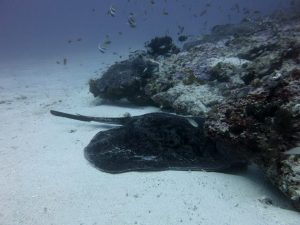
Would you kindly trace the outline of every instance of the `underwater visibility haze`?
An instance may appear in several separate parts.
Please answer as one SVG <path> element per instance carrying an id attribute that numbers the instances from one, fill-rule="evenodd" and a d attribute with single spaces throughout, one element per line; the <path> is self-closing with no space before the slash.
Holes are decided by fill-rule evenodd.
<path id="1" fill-rule="evenodd" d="M 294 0 L 64 0 L 0 0 L 0 225 L 31 224 L 113 225 L 219 224 L 276 224 L 299 225 L 300 218 L 300 0 Z"/>
<path id="2" fill-rule="evenodd" d="M 274 0 L 261 1 L 257 0 L 250 1 L 244 0 L 209 1 L 193 0 L 184 1 L 180 0 L 158 0 L 154 1 L 140 0 L 117 0 L 113 1 L 107 0 L 89 0 L 85 1 L 77 0 L 67 0 L 57 1 L 45 0 L 41 1 L 37 0 L 20 1 L 16 0 L 1 0 L 0 5 L 0 35 L 1 60 L 25 58 L 43 58 L 58 57 L 65 54 L 74 54 L 87 51 L 91 52 L 96 51 L 99 43 L 104 41 L 107 34 L 112 42 L 108 55 L 114 51 L 121 52 L 127 51 L 130 47 L 134 49 L 143 47 L 143 43 L 155 36 L 160 36 L 168 34 L 177 40 L 177 34 L 183 26 L 183 35 L 198 35 L 208 33 L 213 26 L 218 24 L 235 23 L 246 17 L 257 17 L 268 14 L 276 10 L 284 10 L 292 7 L 290 1 Z M 128 24 L 128 18 L 131 12 L 136 18 L 137 25 L 133 30 Z M 108 12 L 111 6 L 115 7 L 115 16 L 110 16 Z M 68 41 L 73 41 L 69 46 Z M 76 42 L 80 38 L 81 42 Z"/>

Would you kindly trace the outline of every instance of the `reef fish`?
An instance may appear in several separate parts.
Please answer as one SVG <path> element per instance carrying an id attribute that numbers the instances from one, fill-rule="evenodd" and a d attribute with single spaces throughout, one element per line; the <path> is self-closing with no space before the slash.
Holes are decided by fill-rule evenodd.
<path id="1" fill-rule="evenodd" d="M 116 11 L 115 7 L 111 5 L 107 13 L 109 15 L 113 17 L 115 17 Z"/>
<path id="2" fill-rule="evenodd" d="M 128 18 L 128 23 L 131 28 L 135 28 L 137 25 L 136 20 L 133 13 L 132 12 Z"/>

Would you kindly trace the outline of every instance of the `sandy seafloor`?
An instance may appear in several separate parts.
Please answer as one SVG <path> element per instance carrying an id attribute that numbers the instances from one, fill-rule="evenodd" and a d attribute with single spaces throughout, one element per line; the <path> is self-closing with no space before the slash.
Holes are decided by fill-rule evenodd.
<path id="1" fill-rule="evenodd" d="M 286 225 L 299 224 L 300 214 L 291 210 L 284 197 L 264 179 L 257 169 L 251 167 L 248 171 L 235 174 L 228 174 L 208 172 L 170 171 L 141 173 L 135 172 L 113 175 L 101 172 L 90 165 L 83 156 L 83 149 L 97 132 L 109 128 L 100 124 L 75 121 L 54 117 L 49 114 L 50 109 L 96 116 L 121 116 L 125 111 L 135 115 L 159 110 L 151 107 L 138 107 L 103 105 L 89 93 L 87 81 L 102 64 L 90 63 L 93 56 L 87 53 L 74 58 L 65 66 L 56 64 L 55 59 L 37 61 L 27 60 L 15 62 L 1 62 L 0 67 L 0 225 L 129 225 L 174 225 L 178 224 L 259 225 L 275 224 Z M 259 200 L 265 197 L 272 199 L 273 205 L 262 204 Z"/>

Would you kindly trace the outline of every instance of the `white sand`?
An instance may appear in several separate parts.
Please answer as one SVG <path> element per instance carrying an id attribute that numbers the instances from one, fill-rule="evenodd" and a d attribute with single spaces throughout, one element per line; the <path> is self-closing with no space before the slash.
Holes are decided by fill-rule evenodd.
<path id="1" fill-rule="evenodd" d="M 99 105 L 88 91 L 87 82 L 98 65 L 91 63 L 87 55 L 79 57 L 66 66 L 56 65 L 54 60 L 39 62 L 8 62 L 0 65 L 0 209 L 0 225 L 51 225 L 135 225 L 216 224 L 220 225 L 249 224 L 253 225 L 282 224 L 286 225 L 299 224 L 300 214 L 289 209 L 287 203 L 277 190 L 270 185 L 256 169 L 252 168 L 240 174 L 230 174 L 199 172 L 183 172 L 173 171 L 141 173 L 134 172 L 117 175 L 103 173 L 90 166 L 83 156 L 83 149 L 95 134 L 104 127 L 95 123 L 85 123 L 51 116 L 48 111 L 52 109 L 97 116 L 121 116 L 125 111 L 135 115 L 157 110 L 153 108 L 133 108 Z M 275 204 L 269 206 L 257 200 L 265 196 L 271 198 Z"/>

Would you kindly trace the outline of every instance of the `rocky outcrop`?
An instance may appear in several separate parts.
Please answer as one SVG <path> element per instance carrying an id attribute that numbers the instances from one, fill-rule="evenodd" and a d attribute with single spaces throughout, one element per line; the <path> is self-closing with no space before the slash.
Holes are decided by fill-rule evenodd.
<path id="1" fill-rule="evenodd" d="M 155 72 L 158 68 L 158 64 L 153 62 L 150 60 L 139 54 L 135 56 L 121 62 L 119 62 L 113 65 L 104 73 L 102 77 L 98 79 L 90 80 L 89 84 L 90 88 L 90 92 L 96 97 L 99 96 L 106 99 L 113 100 L 118 100 L 122 98 L 126 98 L 134 103 L 139 104 L 154 104 L 151 100 L 145 93 L 144 88 L 151 78 L 153 78 Z"/>
<path id="2" fill-rule="evenodd" d="M 234 149 L 240 149 L 237 153 L 249 159 L 260 167 L 265 173 L 272 183 L 276 185 L 285 195 L 289 197 L 297 208 L 300 209 L 300 155 L 287 153 L 289 150 L 300 144 L 300 69 L 295 69 L 279 77 L 271 77 L 260 87 L 253 89 L 245 97 L 239 98 L 230 98 L 223 104 L 218 106 L 216 110 L 209 115 L 206 122 L 206 130 L 209 137 L 235 147 Z"/>
<path id="3" fill-rule="evenodd" d="M 195 85 L 190 85 L 188 89 L 184 84 L 180 84 L 171 88 L 164 92 L 160 92 L 152 97 L 154 102 L 158 103 L 161 107 L 167 109 L 171 109 L 177 113 L 181 114 L 200 115 L 205 115 L 208 111 L 208 106 L 214 105 L 219 103 L 222 101 L 222 97 L 215 93 L 215 90 L 211 90 L 208 85 L 203 85 L 199 86 Z"/>
<path id="4" fill-rule="evenodd" d="M 155 57 L 160 56 L 170 56 L 170 55 L 179 53 L 180 49 L 173 43 L 173 39 L 169 36 L 166 36 L 162 37 L 157 37 L 153 39 L 148 43 L 144 44 L 147 49 L 148 54 Z"/>
<path id="5" fill-rule="evenodd" d="M 146 53 L 142 56 L 137 55 L 124 62 L 115 64 L 98 80 L 91 80 L 90 85 L 91 91 L 94 95 L 112 99 L 124 97 L 135 103 L 152 103 L 162 108 L 174 112 L 196 116 L 207 116 L 207 121 L 205 126 L 207 135 L 219 143 L 225 144 L 239 150 L 234 153 L 258 165 L 274 185 L 280 189 L 293 203 L 300 211 L 300 154 L 290 154 L 290 149 L 299 146 L 300 140 L 300 27 L 300 13 L 263 18 L 252 21 L 244 21 L 240 24 L 219 26 L 215 27 L 211 34 L 192 42 L 187 42 L 182 51 L 178 53 L 163 55 Z M 135 70 L 135 65 L 144 65 L 139 67 Z"/>
<path id="6" fill-rule="evenodd" d="M 194 47 L 201 44 L 211 42 L 211 43 L 215 43 L 221 40 L 223 40 L 230 37 L 236 37 L 249 35 L 253 35 L 253 33 L 260 32 L 258 31 L 265 30 L 268 26 L 270 24 L 264 23 L 257 23 L 256 21 L 248 19 L 244 19 L 241 23 L 237 24 L 231 24 L 217 25 L 213 27 L 210 34 L 204 35 L 195 40 L 185 43 L 183 47 L 184 50 L 189 50 Z"/>
<path id="7" fill-rule="evenodd" d="M 300 211 L 300 153 L 289 153 L 291 149 L 300 145 L 300 116 L 299 112 L 300 102 L 300 52 L 299 25 L 296 25 L 295 20 L 299 23 L 300 19 L 293 17 L 293 19 L 280 21 L 276 30 L 268 30 L 243 38 L 245 44 L 237 52 L 237 58 L 248 61 L 238 70 L 239 78 L 245 83 L 240 86 L 228 91 L 224 101 L 209 112 L 206 124 L 207 135 L 217 141 L 228 144 L 239 150 L 234 154 L 238 154 L 258 165 L 273 184 L 281 190 L 293 203 L 296 208 Z M 236 40 L 233 39 L 227 43 L 234 49 L 238 47 Z M 228 69 L 223 69 L 216 73 L 226 78 Z M 233 71 L 229 67 L 229 72 Z"/>

